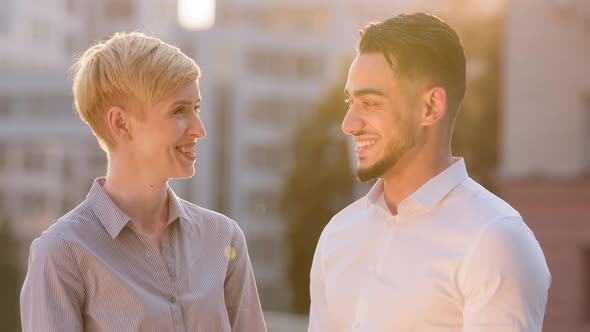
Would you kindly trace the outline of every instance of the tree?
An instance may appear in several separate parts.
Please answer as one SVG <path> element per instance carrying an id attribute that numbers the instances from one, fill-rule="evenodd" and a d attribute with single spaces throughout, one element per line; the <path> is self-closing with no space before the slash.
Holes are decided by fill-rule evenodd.
<path id="1" fill-rule="evenodd" d="M 346 109 L 342 86 L 331 90 L 325 98 L 298 124 L 291 142 L 291 151 L 294 151 L 294 166 L 286 179 L 281 197 L 281 214 L 287 223 L 288 275 L 293 291 L 292 309 L 299 313 L 306 313 L 309 309 L 309 274 L 315 248 L 322 230 L 332 216 L 351 202 L 353 196 L 354 180 L 350 168 L 346 137 L 340 130 L 340 125 Z"/>
<path id="2" fill-rule="evenodd" d="M 17 261 L 17 253 L 19 246 L 10 227 L 11 224 L 6 220 L 0 220 L 0 275 L 0 303 L 0 319 L 3 331 L 20 331 L 20 325 L 19 295 L 22 284 L 23 277 Z"/>
<path id="3" fill-rule="evenodd" d="M 464 45 L 468 63 L 472 62 L 468 83 L 466 95 L 457 119 L 452 142 L 454 155 L 465 157 L 466 164 L 471 176 L 489 190 L 494 191 L 494 179 L 493 174 L 497 167 L 498 159 L 499 123 L 501 91 L 501 61 L 503 16 L 494 16 L 486 18 L 468 18 L 456 23 Z"/>

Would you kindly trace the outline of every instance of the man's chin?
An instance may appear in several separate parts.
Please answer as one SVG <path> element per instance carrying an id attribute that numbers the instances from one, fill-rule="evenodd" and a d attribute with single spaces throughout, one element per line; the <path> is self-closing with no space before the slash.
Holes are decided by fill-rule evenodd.
<path id="1" fill-rule="evenodd" d="M 380 177 L 381 175 L 373 168 L 375 167 L 358 167 L 356 171 L 356 177 L 359 182 L 363 183 L 371 181 L 376 179 Z"/>
<path id="2" fill-rule="evenodd" d="M 362 183 L 372 181 L 381 177 L 390 169 L 395 165 L 397 159 L 391 158 L 386 158 L 368 166 L 361 166 L 361 162 L 357 165 L 356 176 L 358 181 Z"/>

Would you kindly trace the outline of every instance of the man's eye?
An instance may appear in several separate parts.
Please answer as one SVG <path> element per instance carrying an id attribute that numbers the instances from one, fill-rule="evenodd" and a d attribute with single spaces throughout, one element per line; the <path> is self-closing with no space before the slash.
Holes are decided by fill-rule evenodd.
<path id="1" fill-rule="evenodd" d="M 365 101 L 364 103 L 363 101 L 363 105 L 366 107 L 371 107 L 379 105 L 377 104 L 379 103 L 369 101 Z"/>

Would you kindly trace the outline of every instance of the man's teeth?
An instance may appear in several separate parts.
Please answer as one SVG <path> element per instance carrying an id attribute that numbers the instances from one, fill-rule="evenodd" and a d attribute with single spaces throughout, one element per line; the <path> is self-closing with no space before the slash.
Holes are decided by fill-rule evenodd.
<path id="1" fill-rule="evenodd" d="M 188 154 L 194 154 L 195 150 L 195 147 L 190 147 L 184 146 L 186 147 L 179 147 L 178 150 L 183 153 Z"/>
<path id="2" fill-rule="evenodd" d="M 375 144 L 377 142 L 374 140 L 370 140 L 372 141 L 365 141 L 357 142 L 357 147 L 361 148 Z"/>

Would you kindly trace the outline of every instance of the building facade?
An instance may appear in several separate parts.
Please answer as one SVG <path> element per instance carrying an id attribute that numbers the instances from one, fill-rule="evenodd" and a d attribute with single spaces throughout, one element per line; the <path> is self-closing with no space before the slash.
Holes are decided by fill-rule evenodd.
<path id="1" fill-rule="evenodd" d="M 580 332 L 590 330 L 590 111 L 590 2 L 583 0 L 558 1 L 513 0 L 508 2 L 506 13 L 503 78 L 503 110 L 502 114 L 499 171 L 502 179 L 498 189 L 500 195 L 517 208 L 535 234 L 543 249 L 552 275 L 552 283 L 545 318 L 544 331 L 565 331 Z"/>

